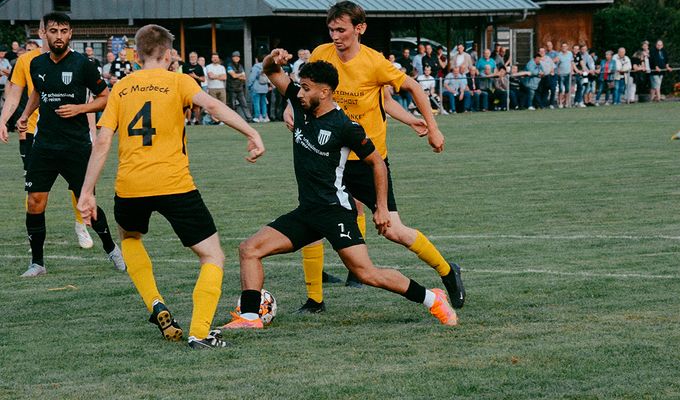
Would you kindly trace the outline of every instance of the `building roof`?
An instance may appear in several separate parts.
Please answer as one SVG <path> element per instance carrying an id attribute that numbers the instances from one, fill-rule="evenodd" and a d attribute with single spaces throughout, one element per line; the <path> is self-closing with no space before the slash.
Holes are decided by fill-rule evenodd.
<path id="1" fill-rule="evenodd" d="M 325 14 L 330 5 L 337 0 L 151 0 L 71 0 L 71 10 L 69 14 L 73 20 L 110 20 L 216 18 L 276 16 L 320 16 Z M 530 0 L 357 0 L 366 10 L 370 17 L 403 17 L 497 15 L 520 14 L 537 10 L 540 7 Z M 0 0 L 0 20 L 21 21 L 35 21 L 52 10 L 53 0 Z"/>

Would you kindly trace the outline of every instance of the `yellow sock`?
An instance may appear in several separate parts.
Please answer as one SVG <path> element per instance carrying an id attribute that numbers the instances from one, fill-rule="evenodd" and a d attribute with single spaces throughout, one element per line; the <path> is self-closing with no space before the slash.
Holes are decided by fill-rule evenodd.
<path id="1" fill-rule="evenodd" d="M 214 264 L 206 263 L 201 266 L 201 270 L 193 292 L 193 309 L 189 334 L 199 339 L 203 339 L 208 336 L 217 306 L 220 298 L 223 274 L 223 269 Z"/>
<path id="2" fill-rule="evenodd" d="M 324 260 L 324 246 L 322 241 L 321 243 L 309 245 L 302 248 L 303 262 L 303 267 L 308 298 L 309 298 L 319 303 L 323 301 L 323 294 L 322 279 Z"/>
<path id="3" fill-rule="evenodd" d="M 357 216 L 357 221 L 358 227 L 362 236 L 365 240 L 366 228 L 366 215 L 365 213 Z"/>
<path id="4" fill-rule="evenodd" d="M 417 236 L 415 242 L 408 248 L 413 252 L 421 259 L 437 271 L 440 276 L 447 276 L 451 270 L 450 266 L 433 244 L 419 231 L 417 231 Z"/>
<path id="5" fill-rule="evenodd" d="M 77 208 L 77 203 L 78 201 L 73 191 L 70 191 L 73 209 L 74 211 L 76 221 L 81 224 L 83 223 L 83 220 L 81 215 Z"/>
<path id="6" fill-rule="evenodd" d="M 132 281 L 143 300 L 149 312 L 152 312 L 152 305 L 155 300 L 164 301 L 156 286 L 155 279 L 153 274 L 152 263 L 147 253 L 141 240 L 133 238 L 127 238 L 122 241 L 121 248 L 123 257 L 127 266 L 127 271 Z"/>

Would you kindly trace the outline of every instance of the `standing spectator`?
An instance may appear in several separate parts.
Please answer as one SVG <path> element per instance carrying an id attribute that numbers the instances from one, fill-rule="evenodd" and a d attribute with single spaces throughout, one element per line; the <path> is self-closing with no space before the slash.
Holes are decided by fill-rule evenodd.
<path id="1" fill-rule="evenodd" d="M 599 75 L 597 95 L 595 101 L 595 105 L 599 107 L 599 100 L 603 90 L 605 93 L 605 105 L 610 105 L 610 95 L 612 95 L 615 83 L 614 78 L 616 71 L 616 64 L 612 57 L 614 53 L 610 50 L 607 50 L 605 54 L 605 59 L 601 61 L 598 71 L 599 71 Z"/>
<path id="2" fill-rule="evenodd" d="M 267 110 L 267 95 L 270 89 L 270 83 L 268 78 L 263 72 L 263 65 L 261 60 L 264 60 L 265 54 L 257 56 L 256 62 L 251 69 L 248 79 L 247 85 L 251 95 L 253 107 L 253 122 L 270 122 Z"/>
<path id="3" fill-rule="evenodd" d="M 244 69 L 240 62 L 240 51 L 234 51 L 231 56 L 231 61 L 227 66 L 227 88 L 229 104 L 232 109 L 237 111 L 239 107 L 247 121 L 252 121 L 252 117 L 245 96 L 245 88 L 246 74 Z"/>
<path id="4" fill-rule="evenodd" d="M 502 65 L 498 68 L 497 77 L 494 81 L 494 90 L 493 95 L 495 99 L 494 104 L 497 100 L 498 106 L 494 109 L 503 111 L 507 110 L 508 106 L 509 87 L 509 83 L 506 70 L 504 65 Z"/>
<path id="5" fill-rule="evenodd" d="M 546 48 L 540 47 L 539 52 L 541 55 L 541 60 L 540 62 L 544 73 L 539 86 L 539 98 L 541 107 L 548 107 L 553 110 L 556 96 L 556 87 L 555 64 L 552 58 L 548 56 Z"/>
<path id="6" fill-rule="evenodd" d="M 569 50 L 567 42 L 563 42 L 561 45 L 561 52 L 559 52 L 555 58 L 557 61 L 557 77 L 559 93 L 558 108 L 567 107 L 571 90 L 572 73 L 574 72 L 574 56 Z"/>
<path id="7" fill-rule="evenodd" d="M 451 57 L 450 63 L 452 66 L 456 66 L 460 67 L 465 66 L 465 69 L 468 70 L 474 65 L 473 59 L 472 59 L 471 55 L 465 52 L 465 48 L 463 44 L 457 44 L 457 53 L 452 56 Z"/>
<path id="8" fill-rule="evenodd" d="M 583 103 L 589 105 L 594 105 L 595 86 L 598 79 L 598 73 L 596 67 L 596 59 L 589 53 L 587 45 L 582 43 L 580 46 L 581 57 L 582 61 L 582 70 L 584 75 L 587 74 L 586 81 L 583 85 Z"/>
<path id="9" fill-rule="evenodd" d="M 6 52 L 5 57 L 10 63 L 14 60 L 18 58 L 21 47 L 17 41 L 13 41 L 11 44 L 11 48 L 8 52 L 5 46 Z"/>
<path id="10" fill-rule="evenodd" d="M 573 74 L 573 81 L 575 89 L 574 92 L 574 107 L 586 107 L 583 101 L 583 68 L 581 64 L 582 56 L 579 45 L 574 45 L 572 53 L 573 57 L 573 63 L 574 67 Z"/>
<path id="11" fill-rule="evenodd" d="M 85 48 L 85 54 L 88 60 L 94 64 L 96 66 L 100 73 L 102 72 L 102 67 L 101 63 L 95 56 L 93 48 L 89 46 L 88 46 L 86 47 Z"/>
<path id="12" fill-rule="evenodd" d="M 512 65 L 511 69 L 511 73 L 509 77 L 510 99 L 510 108 L 514 109 L 518 109 L 523 106 L 524 102 L 524 90 L 521 77 L 528 75 L 529 74 L 525 71 L 520 72 L 517 65 Z"/>
<path id="13" fill-rule="evenodd" d="M 422 44 L 418 44 L 417 49 L 417 54 L 414 56 L 413 61 L 413 65 L 415 72 L 416 77 L 424 74 L 424 68 L 423 62 L 422 60 L 426 53 L 426 50 L 424 45 Z"/>
<path id="14" fill-rule="evenodd" d="M 471 51 L 469 52 L 473 65 L 477 62 L 479 57 L 478 54 L 478 45 L 477 43 L 473 43 Z"/>
<path id="15" fill-rule="evenodd" d="M 526 70 L 529 74 L 525 77 L 525 86 L 527 90 L 527 110 L 535 110 L 534 101 L 536 91 L 539 87 L 541 80 L 544 75 L 541 62 L 543 56 L 539 53 L 536 53 L 533 59 L 528 62 L 526 66 Z"/>
<path id="16" fill-rule="evenodd" d="M 117 58 L 114 61 L 110 69 L 110 73 L 112 77 L 115 77 L 115 82 L 123 78 L 132 72 L 132 68 L 131 63 L 127 60 L 127 56 L 126 49 L 124 48 L 120 50 Z"/>
<path id="17" fill-rule="evenodd" d="M 614 104 L 620 104 L 620 99 L 623 94 L 625 102 L 627 100 L 626 93 L 626 89 L 630 76 L 630 72 L 632 68 L 632 63 L 628 56 L 627 57 L 625 48 L 621 47 L 613 58 L 616 64 L 614 95 Z"/>
<path id="18" fill-rule="evenodd" d="M 441 102 L 437 94 L 436 89 L 436 82 L 434 77 L 432 74 L 432 68 L 429 64 L 425 63 L 423 65 L 424 74 L 418 76 L 417 80 L 424 92 L 428 95 L 432 109 L 437 110 L 441 109 L 440 104 Z M 446 114 L 446 111 L 442 109 L 442 113 Z"/>
<path id="19" fill-rule="evenodd" d="M 649 56 L 651 73 L 650 84 L 651 88 L 650 97 L 650 101 L 660 101 L 660 90 L 663 77 L 663 69 L 669 72 L 673 70 L 668 63 L 669 58 L 667 52 L 664 48 L 663 40 L 657 40 L 655 48 L 650 51 L 650 58 Z"/>
<path id="20" fill-rule="evenodd" d="M 410 56 L 410 49 L 405 47 L 402 52 L 401 56 L 395 60 L 404 68 L 404 72 L 409 76 L 413 76 L 413 69 L 414 71 L 412 60 Z"/>
<path id="21" fill-rule="evenodd" d="M 207 93 L 207 76 L 206 65 L 206 61 L 204 57 L 200 56 L 199 58 L 198 56 L 198 64 L 202 67 L 204 79 L 201 83 L 201 87 L 203 91 Z"/>
<path id="22" fill-rule="evenodd" d="M 108 87 L 111 88 L 115 82 L 111 82 L 112 75 L 111 73 L 111 69 L 116 57 L 115 56 L 112 52 L 108 52 L 106 56 L 106 59 L 107 63 L 103 65 L 102 70 L 102 76 L 107 84 Z"/>
<path id="23" fill-rule="evenodd" d="M 491 57 L 491 52 L 489 49 L 485 49 L 483 55 L 483 57 L 478 60 L 475 66 L 478 71 L 484 71 L 487 64 L 491 66 L 491 73 L 495 72 L 497 67 L 495 62 Z"/>
<path id="24" fill-rule="evenodd" d="M 631 89 L 629 93 L 629 101 L 636 101 L 636 92 L 642 93 L 648 90 L 649 83 L 648 74 L 650 72 L 649 61 L 649 43 L 643 40 L 641 48 L 633 56 L 631 61 L 633 70 L 632 74 L 632 82 Z"/>
<path id="25" fill-rule="evenodd" d="M 298 73 L 303 64 L 307 63 L 311 55 L 310 51 L 306 49 L 299 49 L 297 53 L 299 58 L 293 63 L 291 77 L 294 82 L 299 82 Z"/>
<path id="26" fill-rule="evenodd" d="M 12 68 L 10 62 L 6 57 L 7 53 L 7 49 L 4 45 L 0 45 L 0 107 L 4 101 L 4 97 L 5 87 L 7 83 Z"/>
<path id="27" fill-rule="evenodd" d="M 227 104 L 226 88 L 225 84 L 227 79 L 226 68 L 220 62 L 219 54 L 215 52 L 211 56 L 211 63 L 206 68 L 207 84 L 208 94 L 225 104 Z"/>
<path id="28" fill-rule="evenodd" d="M 468 90 L 469 90 L 472 101 L 472 107 L 473 111 L 487 111 L 488 107 L 488 94 L 480 89 L 480 82 L 479 78 L 478 71 L 475 67 L 471 67 L 469 73 L 467 81 Z"/>
<path id="29" fill-rule="evenodd" d="M 495 97 L 493 96 L 494 84 L 496 73 L 492 72 L 491 65 L 486 64 L 483 71 L 481 71 L 480 75 L 479 86 L 480 90 L 487 93 L 487 98 L 490 99 L 489 105 L 489 109 L 493 109 L 494 101 Z"/>
<path id="30" fill-rule="evenodd" d="M 402 65 L 398 62 L 397 63 L 396 58 L 394 54 L 389 54 L 388 59 L 393 66 L 397 69 L 399 70 L 403 70 L 404 69 Z"/>
<path id="31" fill-rule="evenodd" d="M 437 53 L 434 53 L 433 48 L 431 44 L 425 44 L 425 55 L 421 58 L 423 69 L 428 64 L 431 68 L 431 73 L 432 77 L 437 77 L 440 69 L 440 65 L 438 59 Z"/>
<path id="32" fill-rule="evenodd" d="M 196 52 L 192 51 L 189 55 L 189 62 L 185 64 L 182 68 L 182 72 L 188 75 L 193 78 L 199 87 L 201 87 L 202 82 L 205 81 L 205 77 L 204 72 L 202 66 L 198 64 L 198 56 Z M 190 123 L 197 125 L 201 124 L 201 120 L 200 116 L 201 112 L 201 107 L 195 103 L 191 108 L 191 112 L 189 116 L 191 119 Z"/>
<path id="33" fill-rule="evenodd" d="M 444 96 L 448 98 L 449 102 L 449 113 L 462 112 L 466 112 L 470 111 L 471 105 L 471 98 L 470 93 L 467 87 L 467 79 L 464 75 L 460 73 L 460 66 L 453 66 L 450 73 L 447 74 L 444 80 Z"/>
<path id="34" fill-rule="evenodd" d="M 437 46 L 436 51 L 436 55 L 439 69 L 438 70 L 437 77 L 439 78 L 443 78 L 446 73 L 447 68 L 448 58 L 444 53 L 443 47 L 441 46 Z"/>

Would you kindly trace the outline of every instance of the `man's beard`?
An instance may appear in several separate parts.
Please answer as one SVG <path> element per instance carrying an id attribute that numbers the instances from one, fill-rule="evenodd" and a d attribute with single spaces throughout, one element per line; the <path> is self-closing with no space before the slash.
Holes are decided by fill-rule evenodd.
<path id="1" fill-rule="evenodd" d="M 63 47 L 57 47 L 51 43 L 48 43 L 51 52 L 57 56 L 60 56 L 65 53 L 68 49 L 68 43 L 64 42 L 64 43 Z"/>
<path id="2" fill-rule="evenodd" d="M 312 113 L 319 107 L 320 103 L 320 102 L 318 98 L 310 98 L 308 102 L 307 112 L 308 111 Z"/>

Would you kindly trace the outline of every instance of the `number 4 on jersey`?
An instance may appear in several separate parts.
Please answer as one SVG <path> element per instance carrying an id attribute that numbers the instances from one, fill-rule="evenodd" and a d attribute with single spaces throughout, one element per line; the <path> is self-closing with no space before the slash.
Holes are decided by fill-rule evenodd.
<path id="1" fill-rule="evenodd" d="M 142 136 L 143 140 L 143 146 L 152 146 L 152 136 L 156 134 L 156 130 L 151 125 L 151 101 L 146 101 L 140 110 L 132 119 L 127 128 L 128 134 L 130 136 Z M 141 119 L 142 128 L 133 128 Z"/>

